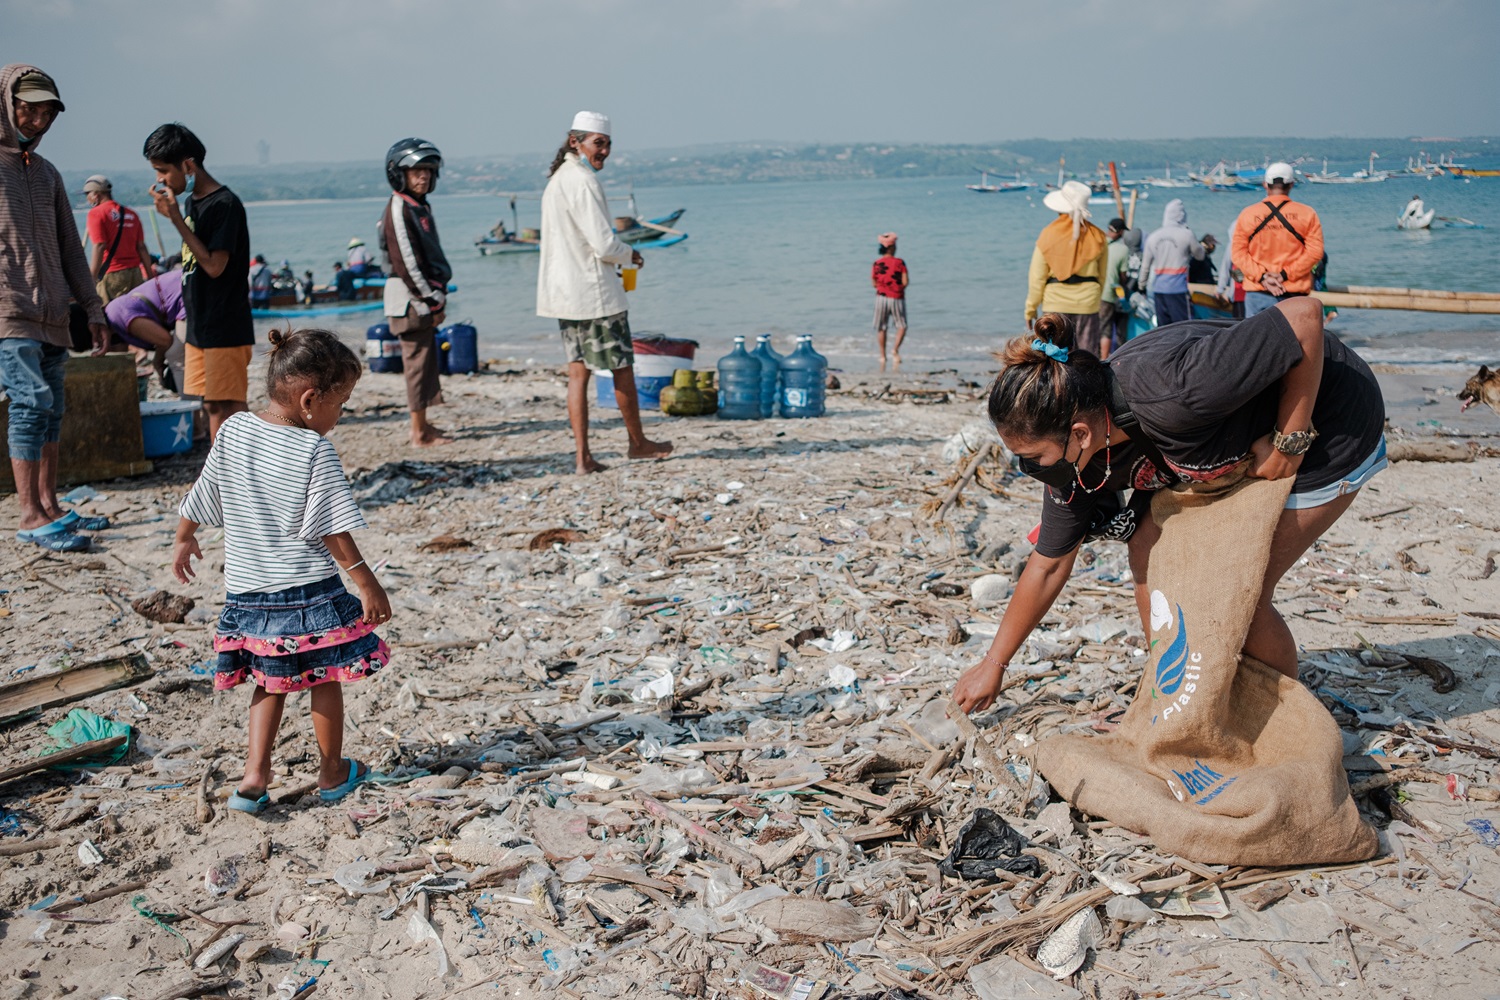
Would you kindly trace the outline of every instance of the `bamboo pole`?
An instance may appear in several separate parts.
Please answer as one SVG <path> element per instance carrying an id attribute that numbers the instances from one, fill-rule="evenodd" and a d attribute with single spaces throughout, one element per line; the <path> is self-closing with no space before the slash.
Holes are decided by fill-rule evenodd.
<path id="1" fill-rule="evenodd" d="M 1500 300 L 1500 292 L 1477 292 L 1370 286 L 1340 285 L 1329 285 L 1329 291 L 1354 295 L 1428 297 L 1442 299 Z"/>
<path id="2" fill-rule="evenodd" d="M 1466 297 L 1458 298 L 1447 298 L 1418 294 L 1407 294 L 1407 290 L 1391 289 L 1392 294 L 1355 294 L 1333 291 L 1313 292 L 1312 296 L 1328 306 L 1340 308 L 1403 310 L 1410 311 L 1467 314 L 1500 314 L 1500 299 Z M 1190 284 L 1190 291 L 1215 296 L 1214 286 L 1203 283 Z M 1468 293 L 1452 293 L 1457 296 Z"/>

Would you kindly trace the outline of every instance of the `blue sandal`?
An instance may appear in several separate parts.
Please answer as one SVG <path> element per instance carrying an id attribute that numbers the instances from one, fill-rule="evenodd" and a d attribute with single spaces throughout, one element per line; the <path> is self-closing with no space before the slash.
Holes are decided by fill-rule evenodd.
<path id="1" fill-rule="evenodd" d="M 70 511 L 52 523 L 61 526 L 68 530 L 101 531 L 110 527 L 110 519 L 106 516 L 83 516 L 74 511 Z"/>
<path id="2" fill-rule="evenodd" d="M 348 776 L 345 782 L 332 788 L 319 790 L 319 799 L 325 804 L 339 802 L 359 785 L 369 779 L 371 772 L 367 765 L 352 758 L 344 758 L 349 767 Z"/>
<path id="3" fill-rule="evenodd" d="M 16 531 L 16 539 L 21 542 L 33 544 L 53 552 L 76 552 L 90 549 L 91 542 L 88 537 L 75 534 L 69 527 L 61 525 L 59 520 L 35 529 Z"/>
<path id="4" fill-rule="evenodd" d="M 242 794 L 237 789 L 227 800 L 228 809 L 249 814 L 260 814 L 268 808 L 270 801 L 268 793 L 263 793 L 257 798 L 251 798 Z"/>

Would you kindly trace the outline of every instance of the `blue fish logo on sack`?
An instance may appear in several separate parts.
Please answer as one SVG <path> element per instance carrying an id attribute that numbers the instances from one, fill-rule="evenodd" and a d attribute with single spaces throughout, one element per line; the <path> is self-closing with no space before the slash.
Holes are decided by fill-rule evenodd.
<path id="1" fill-rule="evenodd" d="M 1151 644 L 1152 651 L 1164 637 L 1156 634 L 1171 631 L 1175 622 L 1175 634 L 1157 661 L 1151 696 L 1154 700 L 1167 700 L 1167 704 L 1152 717 L 1151 724 L 1169 719 L 1172 715 L 1181 713 L 1191 701 L 1200 675 L 1201 654 L 1192 652 L 1189 646 L 1188 631 L 1181 606 L 1172 604 L 1160 590 L 1153 590 L 1150 599 L 1150 625 L 1153 636 Z"/>

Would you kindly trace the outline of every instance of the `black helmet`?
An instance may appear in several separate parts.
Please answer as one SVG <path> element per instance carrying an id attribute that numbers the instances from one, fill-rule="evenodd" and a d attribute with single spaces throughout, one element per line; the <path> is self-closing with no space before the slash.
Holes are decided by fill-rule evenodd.
<path id="1" fill-rule="evenodd" d="M 423 139 L 412 137 L 400 140 L 391 146 L 386 157 L 386 172 L 389 183 L 395 192 L 402 192 L 405 187 L 405 170 L 419 165 L 429 167 L 433 170 L 434 186 L 442 165 L 442 157 L 438 147 Z"/>

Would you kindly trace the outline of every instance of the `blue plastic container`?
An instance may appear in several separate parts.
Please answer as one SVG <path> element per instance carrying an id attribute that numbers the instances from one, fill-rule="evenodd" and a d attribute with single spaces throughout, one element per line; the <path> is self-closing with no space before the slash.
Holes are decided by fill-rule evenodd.
<path id="1" fill-rule="evenodd" d="M 717 415 L 724 419 L 760 419 L 762 415 L 761 393 L 763 376 L 762 360 L 745 352 L 745 337 L 736 336 L 733 351 L 718 361 L 720 407 Z"/>
<path id="2" fill-rule="evenodd" d="M 447 338 L 449 348 L 445 353 L 449 356 L 446 374 L 470 374 L 479 371 L 479 363 L 477 347 L 477 328 L 465 322 L 450 325 L 442 331 Z"/>
<path id="3" fill-rule="evenodd" d="M 781 364 L 785 356 L 775 351 L 771 345 L 771 336 L 767 334 L 757 335 L 757 348 L 750 354 L 762 361 L 761 405 L 761 417 L 768 418 L 775 416 L 781 387 Z"/>
<path id="4" fill-rule="evenodd" d="M 366 356 L 370 371 L 377 373 L 402 373 L 404 368 L 399 337 L 391 332 L 388 323 L 380 323 L 368 327 L 366 337 Z"/>
<path id="5" fill-rule="evenodd" d="M 827 360 L 812 350 L 811 337 L 798 337 L 798 348 L 784 359 L 781 366 L 782 388 L 780 402 L 781 417 L 789 418 L 807 418 L 824 416 Z"/>
<path id="6" fill-rule="evenodd" d="M 193 444 L 193 413 L 202 405 L 196 401 L 168 401 L 139 402 L 145 458 L 155 458 L 191 452 Z"/>

